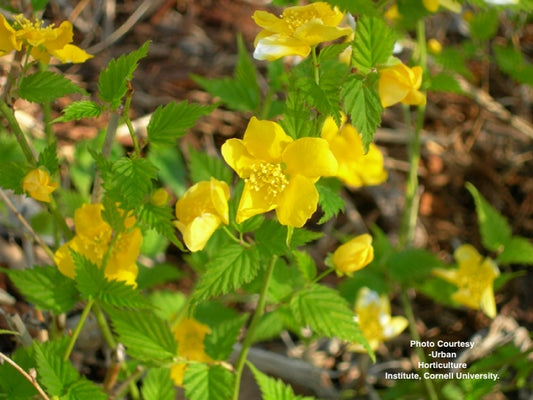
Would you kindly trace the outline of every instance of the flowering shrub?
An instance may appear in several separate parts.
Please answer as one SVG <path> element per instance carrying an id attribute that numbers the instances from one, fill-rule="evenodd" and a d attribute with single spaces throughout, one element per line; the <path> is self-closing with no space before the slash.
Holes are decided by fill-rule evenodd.
<path id="1" fill-rule="evenodd" d="M 0 351 L 0 398 L 87 399 L 126 398 L 152 400 L 174 400 L 178 385 L 189 400 L 238 400 L 244 368 L 247 363 L 265 399 L 301 399 L 288 384 L 269 377 L 249 360 L 253 344 L 281 337 L 306 345 L 323 339 L 341 341 L 340 357 L 357 351 L 361 392 L 371 384 L 369 365 L 389 356 L 388 346 L 421 341 L 419 327 L 425 324 L 412 303 L 423 293 L 425 301 L 491 322 L 503 307 L 496 295 L 502 284 L 520 274 L 511 272 L 511 266 L 533 264 L 533 246 L 529 239 L 513 234 L 512 227 L 472 184 L 465 185 L 477 210 L 479 245 L 459 244 L 452 255 L 436 254 L 414 245 L 422 187 L 418 184 L 423 126 L 429 91 L 460 91 L 469 59 L 457 60 L 457 54 L 471 54 L 496 34 L 499 9 L 477 0 L 468 6 L 481 12 L 468 20 L 472 44 L 452 53 L 446 41 L 426 40 L 426 22 L 434 13 L 466 10 L 466 6 L 453 1 L 414 0 L 391 2 L 327 0 L 253 13 L 258 32 L 251 53 L 240 38 L 234 77 L 210 80 L 193 74 L 193 81 L 219 100 L 214 106 L 172 101 L 153 110 L 141 141 L 129 115 L 136 82 L 135 71 L 150 50 L 150 41 L 110 61 L 98 74 L 97 82 L 83 82 L 95 90 L 91 94 L 50 63 L 53 58 L 62 63 L 84 63 L 93 56 L 75 44 L 73 26 L 68 20 L 56 25 L 18 15 L 0 14 L 0 56 L 14 58 L 1 89 L 0 112 L 7 132 L 1 132 L 0 193 L 5 206 L 48 257 L 47 266 L 29 264 L 23 269 L 1 268 L 26 301 L 39 312 L 39 329 L 47 333 L 33 339 L 23 322 L 0 332 L 19 340 L 10 355 Z M 390 190 L 384 153 L 374 140 L 384 111 L 403 110 L 401 144 L 406 143 L 407 163 L 403 213 L 392 235 L 349 218 L 357 211 L 348 199 L 360 196 L 363 187 L 380 185 L 379 194 Z M 447 398 L 475 398 L 495 390 L 499 382 L 433 378 L 427 368 L 427 354 L 418 347 L 404 351 L 424 378 L 393 382 L 384 375 L 383 398 L 411 397 L 436 399 L 445 391 Z M 191 148 L 184 156 L 177 145 L 198 120 L 218 107 L 241 113 L 248 119 L 246 128 L 210 153 Z M 92 316 L 110 357 L 98 368 L 106 374 L 102 380 L 77 367 L 72 354 Z M 101 140 L 76 143 L 74 162 L 63 156 L 54 130 L 60 124 L 99 117 L 109 121 Z M 508 45 L 495 42 L 491 52 L 480 56 L 485 61 L 494 55 L 498 68 L 518 82 L 531 85 L 531 66 L 515 49 L 515 39 Z M 34 137 L 21 123 L 16 112 L 22 100 L 42 108 L 45 138 Z M 510 354 L 497 354 L 486 363 L 501 370 L 528 371 L 528 351 L 513 347 Z M 34 198 L 47 223 L 45 229 L 18 210 L 11 194 Z M 128 153 L 116 148 L 117 122 L 123 121 L 132 142 Z M 72 94 L 76 97 L 52 120 L 51 103 Z M 513 390 L 525 386 L 527 379 L 501 375 Z M 470 361 L 462 367 L 468 377 L 487 366 Z M 161 261 L 168 252 L 179 253 L 180 266 Z M 348 217 L 353 233 L 338 229 L 337 222 Z M 508 13 L 523 13 L 529 6 L 518 3 Z M 65 318 L 80 311 L 72 326 L 65 325 Z M 401 55 L 394 51 L 397 43 L 409 44 Z M 192 272 L 181 286 L 182 270 Z M 47 2 L 32 1 L 35 9 Z M 339 399 L 352 396 L 339 390 Z M 468 394 L 475 382 L 475 395 Z"/>

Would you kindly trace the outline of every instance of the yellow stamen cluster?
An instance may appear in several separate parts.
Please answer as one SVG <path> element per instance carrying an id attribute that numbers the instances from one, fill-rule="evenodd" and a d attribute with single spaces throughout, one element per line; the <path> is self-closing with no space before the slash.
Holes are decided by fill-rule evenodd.
<path id="1" fill-rule="evenodd" d="M 320 16 L 315 9 L 305 9 L 307 10 L 301 9 L 300 10 L 286 9 L 280 17 L 286 22 L 289 28 L 294 32 L 298 28 L 302 26 L 312 20 L 316 18 L 320 18 Z"/>
<path id="2" fill-rule="evenodd" d="M 250 175 L 245 180 L 253 191 L 265 193 L 268 201 L 276 199 L 279 194 L 281 194 L 288 184 L 288 180 L 286 176 L 283 172 L 280 164 L 260 162 L 252 165 Z"/>

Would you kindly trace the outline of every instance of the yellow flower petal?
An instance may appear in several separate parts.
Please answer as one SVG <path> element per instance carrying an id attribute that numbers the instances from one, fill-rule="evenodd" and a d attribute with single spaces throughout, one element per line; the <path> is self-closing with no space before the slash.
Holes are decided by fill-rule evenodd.
<path id="1" fill-rule="evenodd" d="M 55 50 L 51 50 L 51 54 L 57 59 L 63 63 L 83 63 L 94 56 L 89 54 L 75 45 L 67 44 L 62 48 Z"/>
<path id="2" fill-rule="evenodd" d="M 15 31 L 8 22 L 2 14 L 0 14 L 0 56 L 7 54 L 14 50 L 21 50 L 21 44 L 16 41 Z"/>
<path id="3" fill-rule="evenodd" d="M 312 180 L 304 176 L 298 175 L 294 175 L 290 180 L 288 185 L 280 198 L 278 207 L 276 209 L 276 214 L 280 224 L 299 228 L 303 226 L 316 210 L 319 196 Z"/>
<path id="4" fill-rule="evenodd" d="M 277 34 L 273 34 L 256 40 L 256 45 L 253 56 L 256 60 L 262 60 L 273 61 L 283 57 L 291 55 L 303 57 L 304 58 L 308 56 L 311 50 L 311 46 L 298 39 Z"/>
<path id="5" fill-rule="evenodd" d="M 250 183 L 245 183 L 239 204 L 236 217 L 236 222 L 241 223 L 250 218 L 256 215 L 263 214 L 276 208 L 278 197 L 269 196 L 265 191 L 261 191 L 254 189 Z"/>
<path id="6" fill-rule="evenodd" d="M 50 182 L 50 175 L 45 171 L 39 168 L 38 168 L 31 171 L 24 177 L 22 185 L 24 191 L 28 193 L 31 197 L 39 201 L 46 202 L 50 202 L 50 194 L 58 187 L 57 183 Z"/>
<path id="7" fill-rule="evenodd" d="M 256 162 L 255 158 L 250 155 L 241 139 L 227 139 L 221 148 L 221 152 L 225 161 L 241 178 L 245 178 L 249 175 L 251 166 Z"/>
<path id="8" fill-rule="evenodd" d="M 271 163 L 280 163 L 282 153 L 286 146 L 294 140 L 286 134 L 280 125 L 272 121 L 260 120 L 252 116 L 243 137 L 243 143 L 247 151 L 255 158 Z"/>
<path id="9" fill-rule="evenodd" d="M 296 140 L 288 145 L 283 153 L 283 161 L 286 165 L 286 172 L 290 175 L 303 175 L 310 178 L 316 179 L 322 176 L 333 176 L 337 173 L 338 165 L 337 160 L 329 148 L 327 141 L 320 138 L 305 137 Z"/>
<path id="10" fill-rule="evenodd" d="M 421 105 L 426 103 L 425 95 L 418 91 L 422 82 L 422 68 L 418 66 L 410 68 L 400 62 L 390 67 L 385 68 L 380 71 L 380 76 L 378 84 L 378 91 L 381 101 L 383 107 L 388 107 L 399 102 L 412 105 Z"/>
<path id="11" fill-rule="evenodd" d="M 103 220 L 102 215 L 103 206 L 100 204 L 84 204 L 74 212 L 74 224 L 76 228 L 76 234 L 79 236 L 85 237 L 91 240 L 96 240 L 107 243 L 110 239 L 112 234 L 112 230 L 108 223 Z"/>
<path id="12" fill-rule="evenodd" d="M 423 4 L 426 9 L 431 12 L 435 12 L 438 10 L 439 6 L 439 1 L 437 0 L 423 0 Z"/>
<path id="13" fill-rule="evenodd" d="M 174 222 L 175 226 L 179 229 L 183 236 L 183 239 L 188 249 L 193 252 L 203 250 L 208 240 L 217 229 L 221 222 L 220 218 L 214 214 L 204 213 L 197 216 L 187 224 L 184 224 L 179 221 Z"/>

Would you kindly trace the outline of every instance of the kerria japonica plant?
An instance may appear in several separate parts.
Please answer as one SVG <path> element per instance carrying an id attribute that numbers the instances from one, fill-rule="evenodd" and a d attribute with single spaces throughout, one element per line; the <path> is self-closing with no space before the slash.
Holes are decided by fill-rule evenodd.
<path id="1" fill-rule="evenodd" d="M 473 235 L 455 238 L 453 250 L 436 254 L 415 245 L 421 190 L 419 175 L 428 93 L 455 89 L 464 78 L 446 69 L 446 42 L 428 41 L 426 21 L 445 15 L 456 18 L 473 9 L 494 25 L 495 6 L 477 0 L 471 4 L 415 0 L 392 2 L 330 0 L 267 6 L 250 16 L 257 26 L 255 40 L 237 39 L 238 54 L 233 77 L 211 79 L 192 74 L 191 79 L 213 96 L 213 105 L 176 101 L 158 106 L 150 115 L 144 133 L 136 130 L 130 116 L 139 67 L 150 54 L 150 41 L 106 63 L 95 82 L 70 80 L 59 65 L 90 63 L 93 56 L 76 45 L 74 25 L 68 21 L 54 23 L 8 11 L 0 15 L 0 57 L 9 61 L 2 82 L 0 108 L 5 127 L 0 136 L 0 184 L 2 225 L 7 220 L 10 234 L 45 251 L 39 260 L 28 257 L 23 269 L 0 267 L 26 308 L 39 318 L 37 330 L 28 321 L 1 309 L 7 326 L 0 331 L 11 343 L 0 350 L 0 399 L 116 399 L 173 400 L 180 394 L 189 400 L 241 400 L 245 367 L 250 370 L 263 399 L 355 398 L 378 393 L 384 398 L 475 398 L 501 389 L 502 381 L 516 389 L 526 387 L 530 349 L 523 343 L 500 348 L 488 361 L 469 359 L 458 378 L 444 379 L 430 370 L 428 355 L 421 347 L 406 348 L 404 343 L 425 341 L 419 295 L 428 307 L 476 317 L 489 326 L 503 307 L 497 293 L 505 282 L 521 274 L 513 266 L 533 263 L 533 247 L 527 238 L 513 234 L 512 226 L 470 182 L 463 191 L 470 193 L 478 220 L 480 245 L 466 243 Z M 182 138 L 217 106 L 246 119 L 241 132 L 220 142 L 215 151 L 183 146 Z M 403 175 L 387 167 L 387 153 L 375 138 L 384 115 L 398 112 L 407 156 Z M 402 209 L 389 231 L 356 209 L 374 191 L 384 197 L 401 187 Z M 342 362 L 317 365 L 276 353 L 277 371 L 265 367 L 266 343 L 284 343 L 305 353 L 324 345 Z M 74 157 L 67 157 L 57 133 L 63 125 L 93 119 L 108 122 L 95 139 L 76 141 Z M 20 121 L 19 106 L 31 102 L 42 120 L 44 135 L 36 135 Z M 492 40 L 497 30 L 485 32 L 475 13 L 470 27 L 472 43 Z M 509 72 L 509 57 L 531 66 L 499 43 L 495 47 L 501 70 Z M 420 379 L 394 380 L 386 369 L 393 357 L 402 357 L 398 369 Z M 32 1 L 34 15 L 51 15 L 58 10 L 43 1 Z M 117 126 L 124 125 L 131 141 L 126 150 L 116 139 Z M 522 371 L 513 376 L 499 371 L 497 381 L 475 377 L 498 370 Z M 33 205 L 41 218 L 27 216 L 23 203 Z M 521 13 L 530 6 L 517 4 L 510 12 Z M 295 378 L 301 369 L 308 371 L 303 380 Z M 92 361 L 100 373 L 88 373 Z M 390 181 L 405 178 L 395 189 Z"/>

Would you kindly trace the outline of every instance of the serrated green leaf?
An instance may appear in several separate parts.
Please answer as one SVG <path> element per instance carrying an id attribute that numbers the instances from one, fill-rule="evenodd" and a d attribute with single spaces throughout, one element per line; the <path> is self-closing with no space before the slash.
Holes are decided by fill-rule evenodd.
<path id="1" fill-rule="evenodd" d="M 352 123 L 362 136 L 363 144 L 366 152 L 370 144 L 377 129 L 381 122 L 381 115 L 383 110 L 378 93 L 372 82 L 376 77 L 369 77 L 365 81 L 356 75 L 350 76 L 342 90 L 341 95 L 343 99 L 344 107 L 345 112 L 351 116 Z"/>
<path id="2" fill-rule="evenodd" d="M 26 163 L 11 161 L 6 162 L 0 162 L 0 170 L 2 171 L 0 174 L 0 187 L 13 190 L 15 194 L 22 194 L 23 192 L 22 183 L 27 171 L 27 167 Z"/>
<path id="3" fill-rule="evenodd" d="M 349 307 L 346 301 L 334 290 L 318 284 L 314 284 L 307 289 L 299 291 L 291 300 L 290 305 L 291 310 L 296 320 L 303 326 L 309 326 L 315 333 L 329 337 L 336 337 L 353 342 L 357 342 L 363 345 L 372 357 L 374 357 L 373 353 L 359 327 L 355 319 L 354 313 Z"/>
<path id="4" fill-rule="evenodd" d="M 306 252 L 299 251 L 295 250 L 293 254 L 296 260 L 297 265 L 302 274 L 306 279 L 308 281 L 312 281 L 316 277 L 317 269 L 314 259 Z"/>
<path id="5" fill-rule="evenodd" d="M 151 368 L 144 379 L 141 392 L 144 400 L 174 400 L 176 397 L 176 391 L 173 383 L 170 377 L 170 370 L 165 368 Z"/>
<path id="6" fill-rule="evenodd" d="M 508 243 L 512 235 L 512 231 L 506 219 L 494 208 L 488 203 L 474 186 L 468 182 L 465 186 L 474 199 L 476 207 L 476 211 L 478 219 L 478 224 L 483 246 L 487 249 L 493 251 L 498 251 L 503 250 L 506 243 Z"/>
<path id="7" fill-rule="evenodd" d="M 483 11 L 474 13 L 473 17 L 470 21 L 470 33 L 473 39 L 483 40 L 487 40 L 491 38 L 495 35 L 498 28 L 499 22 L 499 12 L 495 9 L 490 9 Z"/>
<path id="8" fill-rule="evenodd" d="M 276 221 L 272 219 L 267 220 L 256 230 L 255 235 L 256 241 L 259 246 L 259 250 L 266 255 L 282 255 L 287 253 L 291 250 L 310 242 L 318 239 L 323 236 L 323 233 L 310 231 L 302 228 L 296 228 L 293 232 L 290 244 L 291 248 L 289 249 L 286 244 L 287 232 L 287 227 L 281 225 Z"/>
<path id="9" fill-rule="evenodd" d="M 321 224 L 326 222 L 333 217 L 337 216 L 339 212 L 344 211 L 345 202 L 339 194 L 330 187 L 326 185 L 317 184 L 316 187 L 318 191 L 319 195 L 319 204 L 324 214 L 321 218 L 318 223 Z"/>
<path id="10" fill-rule="evenodd" d="M 340 87 L 338 84 L 331 85 L 331 82 L 324 82 L 322 79 L 319 86 L 314 81 L 310 81 L 306 91 L 310 106 L 316 108 L 321 114 L 325 115 L 332 116 L 339 127 L 341 123 L 340 101 L 339 97 Z"/>
<path id="11" fill-rule="evenodd" d="M 430 81 L 430 85 L 428 90 L 433 91 L 447 92 L 452 93 L 456 93 L 466 95 L 470 95 L 464 91 L 457 80 L 454 76 L 446 72 L 442 72 L 431 76 Z"/>
<path id="12" fill-rule="evenodd" d="M 243 314 L 218 323 L 209 325 L 211 329 L 210 333 L 205 336 L 204 342 L 206 354 L 214 360 L 227 360 L 233 352 L 233 347 L 237 341 L 239 335 L 243 326 L 248 318 L 248 314 Z"/>
<path id="13" fill-rule="evenodd" d="M 217 105 L 209 106 L 205 106 L 197 104 L 189 104 L 186 100 L 178 103 L 174 102 L 169 103 L 164 106 L 159 106 L 152 115 L 147 126 L 147 133 L 149 142 L 153 144 L 163 145 L 175 143 L 177 139 L 187 133 L 187 130 L 194 126 L 200 117 L 210 114 Z"/>
<path id="14" fill-rule="evenodd" d="M 86 379 L 80 379 L 69 386 L 65 395 L 60 397 L 60 400 L 105 400 L 109 397 L 102 391 L 102 389 L 94 383 Z"/>
<path id="15" fill-rule="evenodd" d="M 233 78 L 209 79 L 195 75 L 191 75 L 191 78 L 199 85 L 213 96 L 218 98 L 230 108 L 237 111 L 252 111 L 258 108 L 260 97 L 260 91 L 257 82 L 257 73 L 254 65 L 246 49 L 242 38 L 238 35 L 238 58 Z"/>
<path id="16" fill-rule="evenodd" d="M 3 395 L 5 399 L 22 400 L 32 399 L 39 394 L 32 384 L 12 366 L 6 362 L 0 363 L 0 399 Z M 9 357 L 20 367 L 26 371 L 36 367 L 35 360 L 33 356 L 33 346 L 25 347 L 22 346 L 17 348 L 15 352 Z"/>
<path id="17" fill-rule="evenodd" d="M 45 167 L 48 171 L 51 176 L 56 173 L 58 169 L 59 162 L 57 157 L 57 153 L 56 142 L 54 141 L 47 146 L 39 153 L 37 165 Z"/>
<path id="18" fill-rule="evenodd" d="M 497 260 L 498 264 L 533 264 L 533 244 L 527 239 L 523 237 L 517 236 L 512 236 L 505 244 L 502 253 L 498 255 Z"/>
<path id="19" fill-rule="evenodd" d="M 111 60 L 106 68 L 99 75 L 98 83 L 99 97 L 110 105 L 112 110 L 117 109 L 127 92 L 127 82 L 131 80 L 134 72 L 138 65 L 139 60 L 147 56 L 149 45 L 149 40 L 138 49 L 128 54 L 120 56 L 118 59 Z"/>
<path id="20" fill-rule="evenodd" d="M 234 376 L 230 371 L 220 365 L 209 365 L 198 363 L 189 363 L 186 370 L 183 383 L 186 397 L 190 400 L 230 400 L 232 393 Z"/>
<path id="21" fill-rule="evenodd" d="M 43 267 L 36 267 L 32 269 L 16 270 L 4 270 L 10 278 L 27 300 L 35 304 L 36 307 L 43 310 L 50 310 L 59 314 L 71 310 L 78 299 L 78 294 L 73 280 L 62 274 L 56 267 L 49 266 Z"/>
<path id="22" fill-rule="evenodd" d="M 257 383 L 261 391 L 263 400 L 315 400 L 315 398 L 310 396 L 300 396 L 296 395 L 291 387 L 285 384 L 279 379 L 275 379 L 266 375 L 261 372 L 254 366 L 250 362 L 246 363 L 252 372 Z"/>
<path id="23" fill-rule="evenodd" d="M 255 343 L 263 341 L 268 341 L 279 337 L 280 333 L 285 329 L 284 321 L 279 308 L 273 311 L 265 313 L 261 318 L 256 330 L 254 332 L 253 342 Z"/>
<path id="24" fill-rule="evenodd" d="M 177 344 L 167 323 L 150 311 L 136 310 L 109 310 L 113 327 L 118 334 L 121 342 L 126 346 L 130 356 L 142 361 L 155 364 L 168 362 L 176 356 L 177 352 Z"/>
<path id="25" fill-rule="evenodd" d="M 296 140 L 301 137 L 316 136 L 317 131 L 316 120 L 311 117 L 311 111 L 306 102 L 306 95 L 300 90 L 293 89 L 289 91 L 284 104 L 283 117 L 280 121 L 280 123 L 287 134 Z"/>
<path id="26" fill-rule="evenodd" d="M 267 294 L 267 298 L 274 303 L 280 303 L 290 297 L 294 291 L 303 286 L 306 282 L 297 266 L 293 264 L 289 265 L 282 259 L 278 258 L 273 271 L 271 282 L 268 288 Z M 261 276 L 257 280 L 257 287 L 255 292 L 260 292 Z"/>
<path id="27" fill-rule="evenodd" d="M 250 282 L 257 274 L 261 267 L 259 260 L 258 252 L 255 247 L 245 248 L 237 244 L 230 244 L 220 250 L 214 258 L 210 261 L 206 267 L 206 271 L 200 279 L 192 297 L 194 303 L 196 302 L 227 293 L 240 287 L 244 284 Z"/>
<path id="28" fill-rule="evenodd" d="M 47 390 L 49 394 L 60 396 L 66 393 L 68 387 L 79 379 L 78 373 L 70 362 L 65 362 L 62 357 L 64 346 L 67 342 L 69 338 L 65 338 L 58 342 L 51 342 L 41 343 L 34 341 L 33 346 L 37 364 L 38 380 Z"/>
<path id="29" fill-rule="evenodd" d="M 196 183 L 202 181 L 209 181 L 211 177 L 225 182 L 229 184 L 232 180 L 233 176 L 232 172 L 221 158 L 210 156 L 204 152 L 197 151 L 190 147 L 189 152 L 190 157 L 189 164 L 190 177 L 193 183 Z"/>
<path id="30" fill-rule="evenodd" d="M 175 219 L 173 211 L 171 207 L 167 205 L 162 206 L 158 206 L 151 203 L 145 203 L 142 207 L 139 213 L 139 221 L 143 224 L 159 233 L 183 251 L 185 251 L 182 244 L 176 237 L 174 225 L 172 221 Z"/>
<path id="31" fill-rule="evenodd" d="M 387 25 L 383 19 L 365 16 L 363 16 L 357 20 L 355 32 L 355 38 L 352 45 L 352 63 L 362 74 L 366 74 L 380 65 L 385 64 L 392 54 L 393 49 L 396 38 L 391 28 Z"/>
<path id="32" fill-rule="evenodd" d="M 66 122 L 74 120 L 79 120 L 83 118 L 95 118 L 99 116 L 102 112 L 102 108 L 96 103 L 92 101 L 88 100 L 83 100 L 79 101 L 76 101 L 66 106 L 62 111 L 61 117 L 57 118 L 52 122 Z"/>
<path id="33" fill-rule="evenodd" d="M 123 281 L 109 280 L 105 277 L 103 270 L 79 253 L 72 252 L 72 255 L 76 269 L 76 277 L 75 275 L 76 286 L 84 299 L 97 299 L 104 304 L 120 307 L 135 308 L 146 308 L 150 307 L 150 303 L 141 296 L 139 292 L 130 285 L 125 284 Z"/>
<path id="34" fill-rule="evenodd" d="M 35 12 L 40 11 L 44 9 L 48 3 L 49 0 L 31 0 L 32 10 Z"/>
<path id="35" fill-rule="evenodd" d="M 113 165 L 111 176 L 104 176 L 104 187 L 106 188 L 108 196 L 120 204 L 120 208 L 127 211 L 137 208 L 147 200 L 152 190 L 153 181 L 157 176 L 157 168 L 148 160 L 144 158 L 138 158 L 132 159 L 124 157 L 116 161 Z"/>
<path id="36" fill-rule="evenodd" d="M 40 103 L 50 102 L 60 97 L 74 93 L 86 93 L 83 89 L 73 82 L 64 76 L 50 71 L 39 71 L 25 77 L 21 80 L 18 93 L 20 97 L 31 102 Z"/>
<path id="37" fill-rule="evenodd" d="M 533 86 L 533 64 L 528 62 L 524 58 L 523 53 L 511 46 L 494 45 L 493 48 L 496 62 L 499 68 L 518 82 Z"/>
<path id="38" fill-rule="evenodd" d="M 188 187 L 187 172 L 182 154 L 177 147 L 173 146 L 157 147 L 149 147 L 147 157 L 158 169 L 158 175 L 159 179 L 164 186 L 169 188 L 176 196 L 180 197 L 184 194 Z"/>
<path id="39" fill-rule="evenodd" d="M 469 79 L 473 76 L 467 65 L 465 56 L 461 50 L 454 47 L 444 47 L 441 53 L 434 55 L 435 61 L 442 66 L 444 71 L 456 72 L 466 78 Z"/>
<path id="40" fill-rule="evenodd" d="M 124 213 L 119 210 L 115 201 L 106 196 L 102 200 L 103 210 L 101 211 L 102 219 L 107 222 L 116 234 L 124 231 L 124 221 L 126 217 Z"/>

